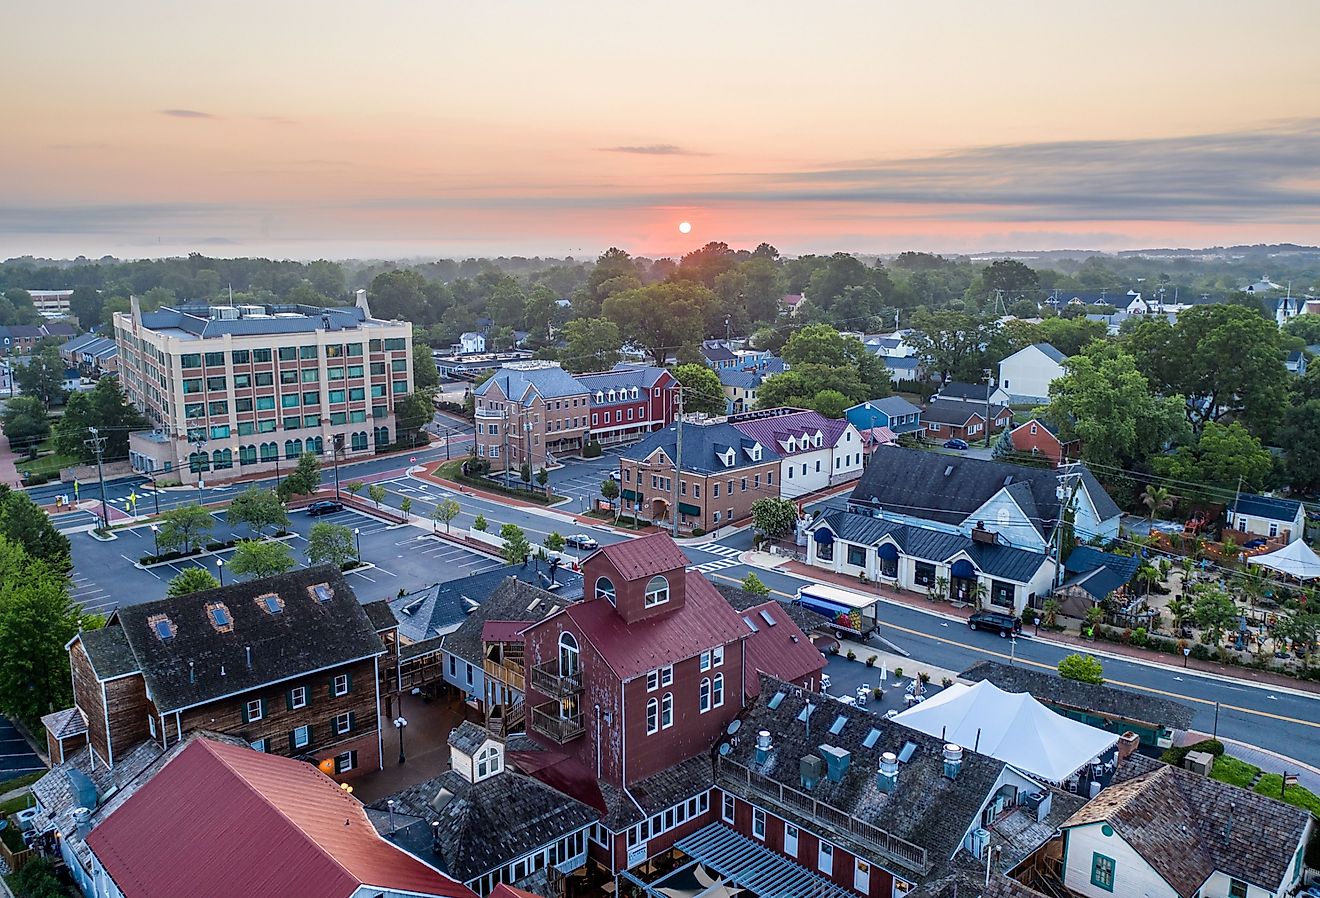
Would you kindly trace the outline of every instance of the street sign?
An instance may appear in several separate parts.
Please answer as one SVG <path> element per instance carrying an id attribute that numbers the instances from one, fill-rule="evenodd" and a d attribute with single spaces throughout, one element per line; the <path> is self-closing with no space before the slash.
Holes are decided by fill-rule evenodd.
<path id="1" fill-rule="evenodd" d="M 411 458 L 410 456 L 410 464 L 416 464 L 417 460 L 416 456 L 412 456 Z"/>

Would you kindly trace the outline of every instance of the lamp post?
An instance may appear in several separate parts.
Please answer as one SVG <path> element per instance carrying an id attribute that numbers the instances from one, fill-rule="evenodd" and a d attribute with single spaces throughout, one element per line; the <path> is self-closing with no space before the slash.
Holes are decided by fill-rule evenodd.
<path id="1" fill-rule="evenodd" d="M 216 559 L 216 564 L 219 575 L 220 585 L 224 585 L 223 573 L 224 561 L 221 557 Z"/>
<path id="2" fill-rule="evenodd" d="M 358 557 L 358 561 L 361 562 L 360 533 L 360 528 L 354 528 L 353 532 L 355 537 L 356 552 Z"/>
<path id="3" fill-rule="evenodd" d="M 1034 636 L 1038 638 L 1039 632 L 1039 627 L 1041 622 L 1041 618 L 1039 616 L 1035 616 L 1033 621 L 1034 627 Z"/>
<path id="4" fill-rule="evenodd" d="M 393 719 L 393 724 L 397 730 L 399 735 L 399 759 L 398 763 L 401 765 L 405 763 L 406 759 L 404 749 L 404 731 L 409 722 L 401 715 Z"/>
<path id="5" fill-rule="evenodd" d="M 1184 660 L 1184 668 L 1187 668 L 1188 664 L 1188 658 L 1191 652 L 1191 648 L 1186 646 L 1183 650 Z"/>
<path id="6" fill-rule="evenodd" d="M 159 526 L 154 523 L 150 525 L 150 529 L 153 535 L 154 551 L 155 556 L 160 556 L 158 538 Z"/>
<path id="7" fill-rule="evenodd" d="M 1010 641 L 1011 646 L 1010 663 L 1011 667 L 1015 662 L 1016 646 L 1017 638 L 1016 634 L 1012 634 Z"/>

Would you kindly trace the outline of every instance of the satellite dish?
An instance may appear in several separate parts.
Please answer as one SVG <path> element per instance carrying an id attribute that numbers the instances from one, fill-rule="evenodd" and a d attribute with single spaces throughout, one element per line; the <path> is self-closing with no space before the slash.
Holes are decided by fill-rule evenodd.
<path id="1" fill-rule="evenodd" d="M 739 731 L 741 724 L 741 719 L 733 719 L 728 725 L 727 730 L 727 734 L 732 735 Z"/>
<path id="2" fill-rule="evenodd" d="M 725 756 L 729 755 L 731 751 L 731 747 L 728 743 L 720 744 L 718 751 L 721 756 Z"/>

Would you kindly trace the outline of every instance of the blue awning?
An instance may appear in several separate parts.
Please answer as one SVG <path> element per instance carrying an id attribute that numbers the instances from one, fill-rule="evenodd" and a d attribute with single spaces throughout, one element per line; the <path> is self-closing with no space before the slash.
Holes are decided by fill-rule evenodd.
<path id="1" fill-rule="evenodd" d="M 832 544 L 834 541 L 834 536 L 832 532 L 827 529 L 822 528 L 814 531 L 814 539 L 819 544 Z"/>
<path id="2" fill-rule="evenodd" d="M 977 576 L 975 568 L 971 562 L 965 559 L 960 559 L 951 566 L 951 576 L 955 578 L 964 579 L 973 579 Z"/>
<path id="3" fill-rule="evenodd" d="M 883 560 L 897 560 L 899 556 L 898 548 L 891 543 L 884 543 L 877 548 L 877 557 Z"/>

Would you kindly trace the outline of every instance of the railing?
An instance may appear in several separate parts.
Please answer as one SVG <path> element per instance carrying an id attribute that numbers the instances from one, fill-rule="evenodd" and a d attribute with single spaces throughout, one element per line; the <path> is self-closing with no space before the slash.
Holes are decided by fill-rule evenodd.
<path id="1" fill-rule="evenodd" d="M 514 732 L 519 732 L 524 728 L 525 720 L 525 710 L 522 702 L 511 705 L 491 705 L 486 717 L 486 727 L 489 731 L 498 735 L 505 736 Z"/>
<path id="2" fill-rule="evenodd" d="M 736 791 L 749 792 L 821 823 L 835 833 L 845 833 L 865 847 L 912 870 L 925 874 L 930 871 L 931 866 L 925 849 L 814 798 L 810 794 L 791 788 L 735 762 L 720 757 L 717 761 L 717 782 Z"/>
<path id="3" fill-rule="evenodd" d="M 581 672 L 576 671 L 568 675 L 560 675 L 558 662 L 536 665 L 531 670 L 531 687 L 538 692 L 548 696 L 557 697 L 565 697 L 581 691 L 582 687 Z"/>
<path id="4" fill-rule="evenodd" d="M 483 662 L 483 669 L 485 674 L 521 692 L 526 690 L 526 671 L 520 662 L 506 658 L 502 661 L 497 661 L 487 658 Z"/>
<path id="5" fill-rule="evenodd" d="M 567 718 L 561 716 L 559 704 L 555 702 L 548 702 L 532 708 L 531 726 L 533 730 L 558 743 L 562 744 L 580 736 L 584 732 L 581 712 Z"/>

